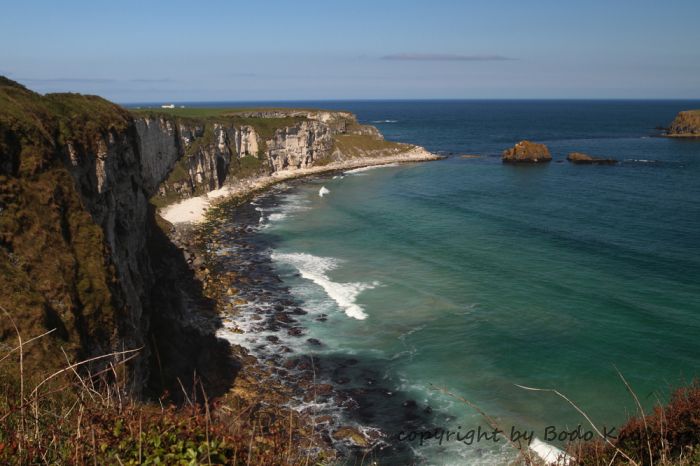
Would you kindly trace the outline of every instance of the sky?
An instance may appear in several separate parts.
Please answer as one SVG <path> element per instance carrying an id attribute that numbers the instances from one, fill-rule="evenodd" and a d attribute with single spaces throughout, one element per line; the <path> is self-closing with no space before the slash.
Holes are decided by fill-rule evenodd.
<path id="1" fill-rule="evenodd" d="M 150 102 L 372 99 L 424 99 L 639 98 L 643 99 L 700 98 L 700 0 L 635 0 L 537 1 L 517 0 L 463 1 L 302 0 L 192 1 L 168 0 L 70 1 L 0 0 L 0 73 L 40 93 L 66 91 L 97 94 L 121 103 Z"/>

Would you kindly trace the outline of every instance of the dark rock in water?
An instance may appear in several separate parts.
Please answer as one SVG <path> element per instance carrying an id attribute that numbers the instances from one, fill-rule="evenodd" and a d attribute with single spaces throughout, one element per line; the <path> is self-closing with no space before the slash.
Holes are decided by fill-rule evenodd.
<path id="1" fill-rule="evenodd" d="M 272 343 L 277 343 L 279 342 L 279 338 L 278 337 L 273 335 L 270 335 L 266 337 L 266 340 Z"/>
<path id="2" fill-rule="evenodd" d="M 427 406 L 424 410 L 425 413 L 428 414 L 432 414 L 433 412 L 432 408 L 429 406 Z"/>
<path id="3" fill-rule="evenodd" d="M 567 155 L 567 160 L 570 162 L 576 164 L 588 164 L 611 165 L 616 164 L 617 160 L 595 157 L 582 153 L 577 152 L 573 152 Z"/>
<path id="4" fill-rule="evenodd" d="M 416 409 L 417 407 L 417 403 L 413 400 L 410 399 L 405 401 L 402 404 L 403 407 L 409 409 Z"/>
<path id="5" fill-rule="evenodd" d="M 334 382 L 340 385 L 342 385 L 346 384 L 350 382 L 350 380 L 348 377 L 344 377 L 340 376 L 342 377 L 336 377 L 338 378 L 334 379 Z"/>
<path id="6" fill-rule="evenodd" d="M 275 319 L 279 322 L 286 323 L 292 323 L 296 322 L 296 319 L 292 318 L 289 314 L 281 313 L 279 313 L 275 315 Z"/>
<path id="7" fill-rule="evenodd" d="M 333 438 L 340 441 L 345 441 L 360 447 L 365 447 L 369 446 L 369 442 L 361 432 L 357 429 L 353 427 L 347 426 L 341 427 L 333 433 Z"/>
<path id="8" fill-rule="evenodd" d="M 355 365 L 359 363 L 359 360 L 354 358 L 350 358 L 345 361 L 346 366 L 347 365 Z"/>
<path id="9" fill-rule="evenodd" d="M 284 310 L 284 306 L 283 306 L 280 304 L 276 304 L 273 309 L 279 312 Z"/>
<path id="10" fill-rule="evenodd" d="M 372 385 L 376 384 L 376 379 L 372 378 L 366 378 L 365 380 L 367 385 Z"/>
<path id="11" fill-rule="evenodd" d="M 308 312 L 298 307 L 297 307 L 292 310 L 292 314 L 297 315 L 304 315 L 308 314 Z"/>
<path id="12" fill-rule="evenodd" d="M 315 346 L 320 346 L 322 345 L 321 341 L 315 338 L 310 338 L 306 340 L 310 345 Z"/>
<path id="13" fill-rule="evenodd" d="M 303 335 L 304 331 L 304 329 L 300 327 L 293 327 L 289 329 L 288 329 L 287 333 L 291 336 L 299 336 Z"/>
<path id="14" fill-rule="evenodd" d="M 550 162 L 552 159 L 551 155 L 546 145 L 525 140 L 518 143 L 513 147 L 504 151 L 502 154 L 502 162 L 507 163 L 535 163 Z"/>
<path id="15" fill-rule="evenodd" d="M 332 394 L 333 390 L 333 386 L 329 384 L 317 384 L 314 389 L 317 395 L 328 395 Z"/>

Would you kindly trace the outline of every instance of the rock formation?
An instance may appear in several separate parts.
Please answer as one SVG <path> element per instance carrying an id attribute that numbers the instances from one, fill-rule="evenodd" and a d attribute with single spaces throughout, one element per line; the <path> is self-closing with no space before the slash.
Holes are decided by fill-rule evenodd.
<path id="1" fill-rule="evenodd" d="M 518 143 L 513 147 L 504 151 L 502 154 L 502 162 L 507 163 L 535 163 L 550 162 L 552 158 L 546 145 L 525 140 Z"/>
<path id="2" fill-rule="evenodd" d="M 700 138 L 700 110 L 680 111 L 671 124 L 666 133 L 665 136 L 672 137 L 683 137 Z"/>
<path id="3" fill-rule="evenodd" d="M 576 164 L 588 164 L 611 165 L 616 164 L 617 160 L 614 159 L 595 157 L 583 153 L 577 152 L 573 152 L 568 154 L 567 159 L 570 162 Z"/>

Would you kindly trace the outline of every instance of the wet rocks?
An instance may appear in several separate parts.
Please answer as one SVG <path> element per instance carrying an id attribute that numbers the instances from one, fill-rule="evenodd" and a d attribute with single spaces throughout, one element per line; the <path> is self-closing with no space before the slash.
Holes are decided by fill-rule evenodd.
<path id="1" fill-rule="evenodd" d="M 609 165 L 613 165 L 617 163 L 617 160 L 614 159 L 595 157 L 583 153 L 577 152 L 573 152 L 568 154 L 567 159 L 570 162 L 574 164 L 586 164 Z"/>
<path id="2" fill-rule="evenodd" d="M 410 400 L 407 400 L 402 403 L 402 407 L 406 408 L 407 409 L 415 409 L 417 408 L 417 404 L 414 400 L 408 399 Z"/>
<path id="3" fill-rule="evenodd" d="M 550 152 L 546 145 L 525 140 L 519 142 L 513 147 L 504 151 L 502 154 L 502 163 L 541 163 L 550 162 L 552 159 Z"/>
<path id="4" fill-rule="evenodd" d="M 369 446 L 369 442 L 367 438 L 357 429 L 353 427 L 349 426 L 343 426 L 333 432 L 333 438 L 337 440 L 342 441 L 348 442 L 356 446 L 361 447 L 365 447 Z"/>

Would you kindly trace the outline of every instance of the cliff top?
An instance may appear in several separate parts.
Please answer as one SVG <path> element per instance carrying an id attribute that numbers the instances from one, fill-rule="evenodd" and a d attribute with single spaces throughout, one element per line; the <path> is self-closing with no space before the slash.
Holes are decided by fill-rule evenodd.
<path id="1" fill-rule="evenodd" d="M 171 116 L 192 119 L 201 119 L 235 117 L 266 118 L 297 117 L 303 117 L 311 119 L 320 119 L 324 117 L 333 116 L 347 118 L 354 118 L 352 113 L 344 111 L 335 111 L 312 108 L 305 108 L 261 107 L 227 107 L 223 108 L 211 107 L 177 107 L 173 108 L 151 107 L 138 107 L 128 109 L 133 113 L 137 115 L 154 116 Z"/>

